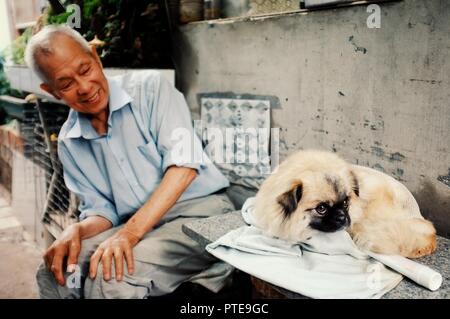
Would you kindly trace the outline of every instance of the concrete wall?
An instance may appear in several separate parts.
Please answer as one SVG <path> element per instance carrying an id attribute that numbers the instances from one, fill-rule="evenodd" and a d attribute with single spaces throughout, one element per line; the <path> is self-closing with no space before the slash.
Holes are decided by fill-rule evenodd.
<path id="1" fill-rule="evenodd" d="M 280 140 L 281 159 L 296 149 L 307 148 L 320 148 L 335 151 L 352 162 L 376 168 L 389 174 L 406 184 L 416 197 L 425 216 L 433 220 L 440 234 L 449 237 L 450 233 L 450 12 L 450 0 L 407 0 L 381 4 L 381 29 L 368 29 L 366 6 L 361 6 L 286 15 L 246 21 L 211 23 L 206 22 L 190 24 L 181 27 L 175 38 L 178 69 L 178 83 L 195 115 L 200 112 L 196 96 L 198 93 L 231 91 L 238 94 L 274 95 L 279 98 L 281 107 L 272 110 L 272 127 L 281 127 Z"/>

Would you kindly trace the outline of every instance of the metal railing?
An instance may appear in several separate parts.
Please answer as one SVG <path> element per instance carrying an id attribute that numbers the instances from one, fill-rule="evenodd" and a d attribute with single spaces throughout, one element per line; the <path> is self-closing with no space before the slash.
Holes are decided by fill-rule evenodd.
<path id="1" fill-rule="evenodd" d="M 42 211 L 42 221 L 51 234 L 56 237 L 69 225 L 78 220 L 78 202 L 76 198 L 67 188 L 64 182 L 62 165 L 58 157 L 57 146 L 57 136 L 69 112 L 69 108 L 63 105 L 46 102 L 38 99 L 34 108 L 25 110 L 24 119 L 21 128 L 21 134 L 24 139 L 24 155 L 35 163 L 33 175 L 37 194 L 46 194 L 44 198 L 36 199 L 36 205 L 44 207 L 36 207 Z M 42 185 L 45 185 L 45 192 L 41 191 Z M 45 183 L 39 180 L 41 178 L 45 179 Z"/>

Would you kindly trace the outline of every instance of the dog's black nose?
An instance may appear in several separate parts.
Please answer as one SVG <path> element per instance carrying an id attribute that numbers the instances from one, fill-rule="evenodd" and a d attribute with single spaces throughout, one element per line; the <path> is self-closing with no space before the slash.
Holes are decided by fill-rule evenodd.
<path id="1" fill-rule="evenodd" d="M 345 225 L 347 222 L 347 214 L 345 212 L 341 211 L 339 211 L 335 216 L 335 220 L 337 224 L 341 225 Z"/>

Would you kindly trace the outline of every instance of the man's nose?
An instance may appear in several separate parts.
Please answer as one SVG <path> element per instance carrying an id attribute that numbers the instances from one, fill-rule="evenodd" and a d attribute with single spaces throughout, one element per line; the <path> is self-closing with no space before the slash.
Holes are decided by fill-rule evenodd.
<path id="1" fill-rule="evenodd" d="M 88 94 L 91 90 L 91 85 L 86 81 L 79 81 L 78 84 L 78 93 L 79 95 L 83 95 Z"/>

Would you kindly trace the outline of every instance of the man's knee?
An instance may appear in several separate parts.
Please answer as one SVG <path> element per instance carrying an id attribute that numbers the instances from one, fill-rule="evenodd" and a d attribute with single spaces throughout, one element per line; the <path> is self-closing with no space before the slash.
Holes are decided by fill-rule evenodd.
<path id="1" fill-rule="evenodd" d="M 46 265 L 43 261 L 39 266 L 36 272 L 36 281 L 40 297 L 53 299 L 56 298 L 76 298 L 79 294 L 79 289 L 69 289 L 69 287 L 59 285 L 56 280 L 51 270 Z M 80 268 L 75 268 L 76 274 L 71 274 L 66 272 L 66 269 L 63 269 L 66 280 L 72 280 L 71 276 L 79 276 L 80 280 L 86 277 L 89 269 L 89 262 L 91 256 L 99 244 L 94 238 L 85 240 L 83 239 L 80 252 L 78 256 L 77 265 Z M 68 266 L 64 264 L 63 267 Z"/>
<path id="2" fill-rule="evenodd" d="M 110 229 L 93 237 L 83 240 L 81 244 L 81 248 L 80 252 L 78 256 L 78 264 L 81 268 L 84 275 L 87 271 L 89 266 L 90 259 L 92 255 L 101 243 L 113 234 L 114 229 Z"/>
<path id="3" fill-rule="evenodd" d="M 114 269 L 111 269 L 111 275 L 109 280 L 104 280 L 104 274 L 102 265 L 100 264 L 97 270 L 96 276 L 94 279 L 86 278 L 84 292 L 85 298 L 92 299 L 143 299 L 148 295 L 152 284 L 150 279 L 146 279 L 127 275 L 127 271 L 122 281 L 116 281 Z"/>
<path id="4" fill-rule="evenodd" d="M 85 239 L 87 240 L 83 240 L 81 244 L 81 248 L 80 252 L 78 256 L 78 260 L 77 262 L 80 267 L 85 268 L 85 266 L 89 264 L 90 258 L 97 248 L 99 244 L 99 243 L 96 242 L 89 239 Z"/>
<path id="5" fill-rule="evenodd" d="M 41 299 L 56 299 L 60 298 L 60 294 L 59 294 L 56 280 L 54 278 L 53 274 L 47 267 L 43 261 L 39 266 L 36 273 L 36 281 L 39 294 Z"/>
<path id="6" fill-rule="evenodd" d="M 222 203 L 221 212 L 222 213 L 228 213 L 232 211 L 236 210 L 236 209 L 233 203 L 227 194 L 220 194 L 219 196 Z"/>
<path id="7" fill-rule="evenodd" d="M 48 278 L 49 275 L 52 275 L 48 268 L 46 266 L 44 262 L 42 262 L 39 266 L 36 273 L 36 280 L 38 283 L 38 284 L 44 280 L 44 279 Z"/>

